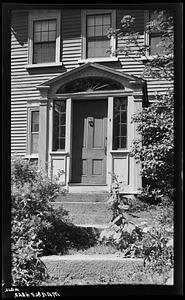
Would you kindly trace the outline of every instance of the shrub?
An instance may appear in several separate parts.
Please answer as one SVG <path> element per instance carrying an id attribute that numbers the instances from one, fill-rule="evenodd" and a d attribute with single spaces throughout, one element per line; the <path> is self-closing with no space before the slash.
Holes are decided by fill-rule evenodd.
<path id="1" fill-rule="evenodd" d="M 108 203 L 113 212 L 113 218 L 111 226 L 107 229 L 101 232 L 100 241 L 106 244 L 114 245 L 119 250 L 121 250 L 124 256 L 137 257 L 142 257 L 145 270 L 149 274 L 155 273 L 160 275 L 164 282 L 167 281 L 169 275 L 174 266 L 173 237 L 173 203 L 168 199 L 164 199 L 160 204 L 155 206 L 155 210 L 156 216 L 153 221 L 153 224 L 149 226 L 145 221 L 139 227 L 129 220 L 130 209 L 129 200 L 121 195 L 119 191 L 120 189 L 120 184 L 114 175 L 114 181 L 112 185 L 111 195 Z M 131 201 L 131 209 L 132 207 L 133 201 Z"/>
<path id="2" fill-rule="evenodd" d="M 52 182 L 47 176 L 40 172 L 38 170 L 35 165 L 30 165 L 29 162 L 17 157 L 13 157 L 12 160 L 11 200 L 12 204 L 12 233 L 11 237 L 12 245 L 12 277 L 14 285 L 37 285 L 41 281 L 45 279 L 47 274 L 44 265 L 39 258 L 43 253 L 48 251 L 48 245 L 47 238 L 44 234 L 52 228 L 56 228 L 55 223 L 59 222 L 66 223 L 67 221 L 67 212 L 62 208 L 58 210 L 53 209 L 51 203 L 58 194 L 59 192 L 63 192 L 63 190 L 59 184 L 55 181 Z M 58 241 L 57 238 L 51 247 L 55 248 Z M 66 241 L 64 239 L 61 244 L 66 245 Z"/>

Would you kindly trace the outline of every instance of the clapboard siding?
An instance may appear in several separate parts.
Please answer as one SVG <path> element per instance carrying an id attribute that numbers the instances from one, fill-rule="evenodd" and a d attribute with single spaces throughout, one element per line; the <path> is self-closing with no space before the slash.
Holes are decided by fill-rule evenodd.
<path id="1" fill-rule="evenodd" d="M 62 61 L 64 65 L 67 70 L 68 71 L 76 67 L 78 67 L 78 61 L 81 57 L 81 11 L 79 10 L 67 10 L 67 9 L 62 11 Z"/>
<path id="2" fill-rule="evenodd" d="M 79 66 L 78 60 L 82 58 L 82 46 L 81 23 L 81 9 L 63 9 L 61 12 L 61 51 L 60 55 L 63 66 L 58 68 L 54 73 L 54 69 L 36 68 L 32 70 L 27 69 L 28 59 L 28 11 L 12 11 L 11 21 L 12 25 L 11 32 L 11 89 L 12 87 L 11 95 L 12 99 L 11 104 L 11 128 L 12 136 L 11 140 L 12 148 L 12 152 L 18 151 L 20 155 L 26 155 L 27 131 L 27 100 L 39 100 L 39 93 L 36 87 L 45 81 L 61 74 L 65 71 L 69 71 Z M 144 10 L 129 10 L 117 9 L 116 14 L 116 27 L 119 28 L 121 20 L 124 15 L 130 15 L 135 17 L 136 28 L 140 35 L 138 42 L 142 46 L 144 42 Z M 140 61 L 134 53 L 131 58 L 120 54 L 118 56 L 121 67 L 121 71 L 125 73 L 141 77 L 143 72 L 144 66 L 141 60 Z M 148 80 L 148 91 L 150 95 L 158 91 L 162 91 L 168 88 L 171 85 L 165 81 Z M 117 41 L 117 48 L 122 48 L 125 44 L 127 40 L 119 38 Z M 115 68 L 120 71 L 120 67 L 115 64 Z M 134 46 L 131 51 L 137 50 Z"/>

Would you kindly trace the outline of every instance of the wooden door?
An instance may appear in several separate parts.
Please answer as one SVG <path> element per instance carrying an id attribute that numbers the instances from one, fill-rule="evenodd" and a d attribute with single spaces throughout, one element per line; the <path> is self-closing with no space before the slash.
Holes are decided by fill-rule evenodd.
<path id="1" fill-rule="evenodd" d="M 106 184 L 106 162 L 107 140 L 107 100 L 89 100 L 83 101 L 75 100 L 73 106 L 73 130 L 72 153 L 72 183 L 91 184 Z"/>

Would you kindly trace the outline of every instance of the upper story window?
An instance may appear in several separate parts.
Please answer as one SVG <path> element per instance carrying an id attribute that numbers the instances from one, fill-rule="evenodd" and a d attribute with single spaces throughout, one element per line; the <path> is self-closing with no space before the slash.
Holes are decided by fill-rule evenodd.
<path id="1" fill-rule="evenodd" d="M 33 38 L 33 63 L 34 63 L 55 62 L 56 56 L 56 19 L 51 20 L 35 21 L 34 20 L 33 27 L 33 33 L 34 31 Z"/>
<path id="2" fill-rule="evenodd" d="M 83 50 L 83 59 L 96 58 L 100 58 L 109 57 L 112 55 L 107 50 L 111 48 L 111 52 L 115 50 L 115 39 L 113 36 L 110 40 L 107 36 L 108 30 L 110 27 L 115 28 L 115 10 L 83 10 L 82 13 L 82 28 Z"/>
<path id="3" fill-rule="evenodd" d="M 146 54 L 151 55 L 160 55 L 165 54 L 165 50 L 161 43 L 164 38 L 164 36 L 162 39 L 162 33 L 159 29 L 158 27 L 157 20 L 158 12 L 156 11 L 146 11 L 146 23 L 151 24 L 153 25 L 147 33 L 146 31 L 146 45 L 148 45 L 150 47 L 148 53 Z M 166 36 L 165 38 L 165 45 L 170 42 Z"/>
<path id="4" fill-rule="evenodd" d="M 54 63 L 60 62 L 60 11 L 52 10 L 46 11 L 44 10 L 38 11 L 32 11 L 29 16 L 29 65 L 35 64 L 39 64 Z"/>

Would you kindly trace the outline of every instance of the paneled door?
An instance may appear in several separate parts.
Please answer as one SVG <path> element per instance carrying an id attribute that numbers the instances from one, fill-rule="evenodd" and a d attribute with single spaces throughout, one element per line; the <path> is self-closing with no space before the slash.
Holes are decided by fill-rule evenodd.
<path id="1" fill-rule="evenodd" d="M 72 152 L 72 183 L 91 184 L 106 184 L 106 165 L 107 143 L 107 100 L 85 100 L 87 101 L 73 100 L 73 129 Z"/>

